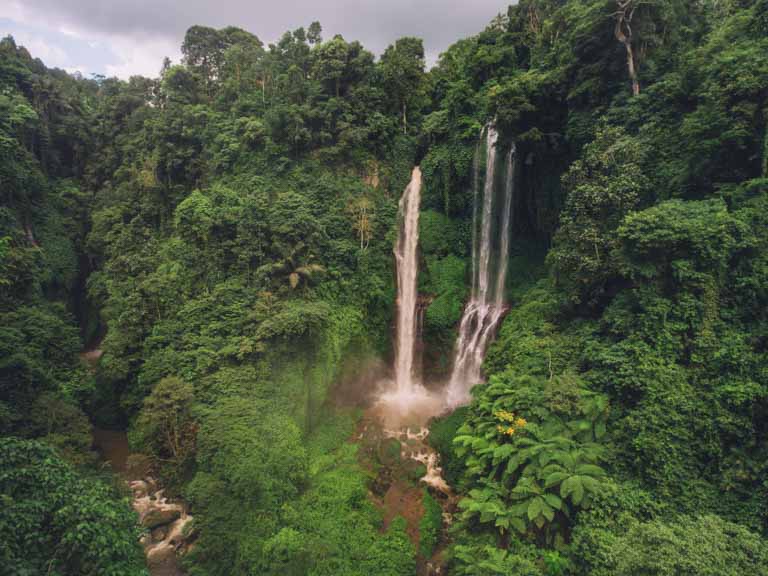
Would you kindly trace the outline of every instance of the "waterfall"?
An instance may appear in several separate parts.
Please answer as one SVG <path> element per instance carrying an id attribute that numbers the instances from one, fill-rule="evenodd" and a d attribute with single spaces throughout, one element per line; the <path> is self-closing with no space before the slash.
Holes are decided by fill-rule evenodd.
<path id="1" fill-rule="evenodd" d="M 460 323 L 458 340 L 455 347 L 452 372 L 445 396 L 446 405 L 451 408 L 465 404 L 469 401 L 471 387 L 483 381 L 481 367 L 488 346 L 496 331 L 506 308 L 504 296 L 509 252 L 516 151 L 514 143 L 506 156 L 503 178 L 504 185 L 499 193 L 496 185 L 498 133 L 493 125 L 489 125 L 484 129 L 485 141 L 485 171 L 481 195 L 479 183 L 480 179 L 480 164 L 479 159 L 482 148 L 479 143 L 475 158 L 473 180 L 474 205 L 473 210 L 472 283 L 470 299 L 466 306 Z"/>
<path id="2" fill-rule="evenodd" d="M 415 372 L 415 351 L 418 334 L 418 261 L 419 215 L 421 187 L 421 170 L 416 167 L 399 203 L 399 225 L 398 236 L 394 251 L 396 262 L 397 284 L 396 326 L 394 380 L 382 382 L 374 409 L 383 422 L 393 430 L 409 425 L 420 426 L 430 417 L 440 412 L 443 406 L 441 399 L 429 392 L 421 383 L 421 379 Z"/>
<path id="3" fill-rule="evenodd" d="M 421 191 L 421 172 L 419 167 L 414 167 L 411 179 L 399 203 L 400 227 L 396 246 L 394 252 L 396 260 L 398 297 L 397 302 L 397 324 L 395 354 L 395 383 L 398 394 L 407 394 L 413 391 L 414 385 L 413 368 L 417 329 L 417 308 L 418 252 L 420 195 Z"/>

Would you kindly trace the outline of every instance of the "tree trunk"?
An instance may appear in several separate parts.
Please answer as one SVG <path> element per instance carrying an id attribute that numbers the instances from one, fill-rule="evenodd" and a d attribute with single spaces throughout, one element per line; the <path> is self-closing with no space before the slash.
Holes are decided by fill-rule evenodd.
<path id="1" fill-rule="evenodd" d="M 640 95 L 640 87 L 635 64 L 634 52 L 630 42 L 628 41 L 623 42 L 627 55 L 627 62 L 628 70 L 632 85 L 632 91 L 634 96 Z"/>
<path id="2" fill-rule="evenodd" d="M 632 32 L 631 23 L 636 7 L 633 0 L 616 0 L 618 9 L 614 16 L 616 20 L 616 24 L 614 33 L 617 40 L 624 46 L 626 53 L 628 73 L 632 84 L 632 90 L 634 97 L 640 94 L 640 85 L 637 73 L 637 65 L 633 47 L 632 46 Z"/>
<path id="3" fill-rule="evenodd" d="M 403 124 L 404 134 L 408 135 L 407 134 L 407 104 L 404 100 L 403 105 Z"/>

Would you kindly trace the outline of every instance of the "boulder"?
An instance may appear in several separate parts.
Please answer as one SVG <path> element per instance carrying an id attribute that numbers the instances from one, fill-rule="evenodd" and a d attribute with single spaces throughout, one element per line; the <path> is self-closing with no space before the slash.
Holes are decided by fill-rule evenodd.
<path id="1" fill-rule="evenodd" d="M 177 549 L 183 547 L 187 540 L 194 538 L 194 529 L 192 521 L 193 520 L 192 516 L 186 515 L 177 520 L 168 527 L 168 532 L 166 538 L 169 544 L 173 545 Z"/>
<path id="2" fill-rule="evenodd" d="M 164 540 L 168 534 L 168 530 L 166 526 L 159 526 L 151 531 L 152 542 L 160 542 Z"/>
<path id="3" fill-rule="evenodd" d="M 158 485 L 157 481 L 153 478 L 149 476 L 145 477 L 145 481 L 148 487 L 148 492 L 151 493 L 155 493 L 158 489 Z"/>
<path id="4" fill-rule="evenodd" d="M 171 523 L 178 519 L 181 515 L 181 511 L 180 507 L 174 506 L 165 506 L 163 507 L 151 507 L 145 512 L 141 520 L 142 525 L 149 529 L 155 528 L 159 526 L 163 526 Z"/>
<path id="5" fill-rule="evenodd" d="M 135 498 L 141 498 L 148 495 L 149 492 L 147 483 L 141 480 L 140 480 L 130 482 L 130 487 L 132 491 Z"/>
<path id="6" fill-rule="evenodd" d="M 166 543 L 161 543 L 148 548 L 146 555 L 148 568 L 152 574 L 163 573 L 175 574 L 176 566 L 176 553 L 174 547 Z"/>

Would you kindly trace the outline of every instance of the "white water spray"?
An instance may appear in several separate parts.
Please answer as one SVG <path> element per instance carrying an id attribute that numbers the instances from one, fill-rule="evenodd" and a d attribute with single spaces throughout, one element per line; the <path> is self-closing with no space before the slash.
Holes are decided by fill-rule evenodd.
<path id="1" fill-rule="evenodd" d="M 453 369 L 445 396 L 445 403 L 448 408 L 454 408 L 469 402 L 471 387 L 483 381 L 481 369 L 488 345 L 495 334 L 505 310 L 505 288 L 509 253 L 511 213 L 514 191 L 515 145 L 510 148 L 504 167 L 504 185 L 500 194 L 496 193 L 496 169 L 498 133 L 492 124 L 484 129 L 486 153 L 485 174 L 481 199 L 479 181 L 480 167 L 478 162 L 480 146 L 476 154 L 473 179 L 474 197 L 472 263 L 472 288 L 469 302 L 466 306 L 460 323 L 459 334 L 454 352 Z"/>

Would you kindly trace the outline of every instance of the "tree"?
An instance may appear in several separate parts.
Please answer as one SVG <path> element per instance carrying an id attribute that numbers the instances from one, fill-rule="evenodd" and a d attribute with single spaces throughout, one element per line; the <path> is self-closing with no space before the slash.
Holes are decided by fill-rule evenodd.
<path id="1" fill-rule="evenodd" d="M 373 236 L 373 227 L 375 223 L 375 216 L 373 204 L 369 198 L 365 196 L 361 196 L 352 202 L 348 208 L 348 212 L 353 216 L 353 228 L 357 231 L 360 242 L 360 250 L 366 250 L 368 247 Z"/>
<path id="2" fill-rule="evenodd" d="M 639 5 L 643 0 L 616 0 L 616 10 L 614 17 L 616 22 L 614 32 L 616 39 L 624 46 L 626 53 L 628 73 L 632 84 L 632 92 L 636 97 L 640 92 L 640 85 L 638 80 L 636 59 L 633 46 L 633 40 L 632 21 Z"/>
<path id="3" fill-rule="evenodd" d="M 310 44 L 320 44 L 322 41 L 322 27 L 319 21 L 313 21 L 310 25 L 307 31 L 307 38 Z"/>
<path id="4" fill-rule="evenodd" d="M 609 281 L 620 274 L 616 251 L 618 244 L 616 232 L 624 217 L 642 202 L 649 189 L 649 180 L 643 169 L 644 149 L 638 141 L 616 128 L 600 128 L 594 141 L 584 149 L 582 159 L 573 163 L 562 179 L 567 195 L 566 204 L 561 215 L 560 227 L 556 233 L 553 242 L 554 246 L 547 259 L 552 267 L 557 282 L 566 284 L 574 302 L 595 305 L 600 301 Z"/>
<path id="5" fill-rule="evenodd" d="M 425 64 L 423 43 L 421 39 L 410 37 L 405 37 L 398 40 L 387 48 L 381 58 L 381 64 L 385 85 L 391 92 L 401 112 L 401 117 L 404 135 L 408 133 L 408 107 L 409 103 L 416 101 L 416 97 L 423 81 Z"/>
<path id="6" fill-rule="evenodd" d="M 199 78 L 186 68 L 181 66 L 172 66 L 165 71 L 162 78 L 161 85 L 164 96 L 171 102 L 183 103 L 187 104 L 197 102 L 199 95 Z"/>
<path id="7" fill-rule="evenodd" d="M 322 44 L 317 45 L 313 51 L 314 64 L 313 71 L 315 77 L 322 82 L 327 82 L 333 87 L 331 93 L 335 95 L 337 98 L 341 96 L 341 87 L 342 79 L 345 73 L 349 59 L 349 46 L 341 35 L 336 35 L 333 39 Z"/>
<path id="8" fill-rule="evenodd" d="M 179 468 L 194 454 L 197 425 L 193 419 L 191 411 L 194 400 L 194 391 L 191 385 L 176 377 L 165 377 L 159 381 L 150 394 L 145 398 L 134 428 L 138 437 L 133 440 L 139 450 L 151 449 L 160 461 L 169 460 L 175 468 Z"/>
<path id="9" fill-rule="evenodd" d="M 221 80 L 226 61 L 227 51 L 235 46 L 239 46 L 251 55 L 258 55 L 263 45 L 256 36 L 236 27 L 228 27 L 218 30 L 203 26 L 192 26 L 187 30 L 182 46 L 182 52 L 185 64 L 202 79 L 204 87 L 209 97 L 211 97 L 215 88 Z"/>

